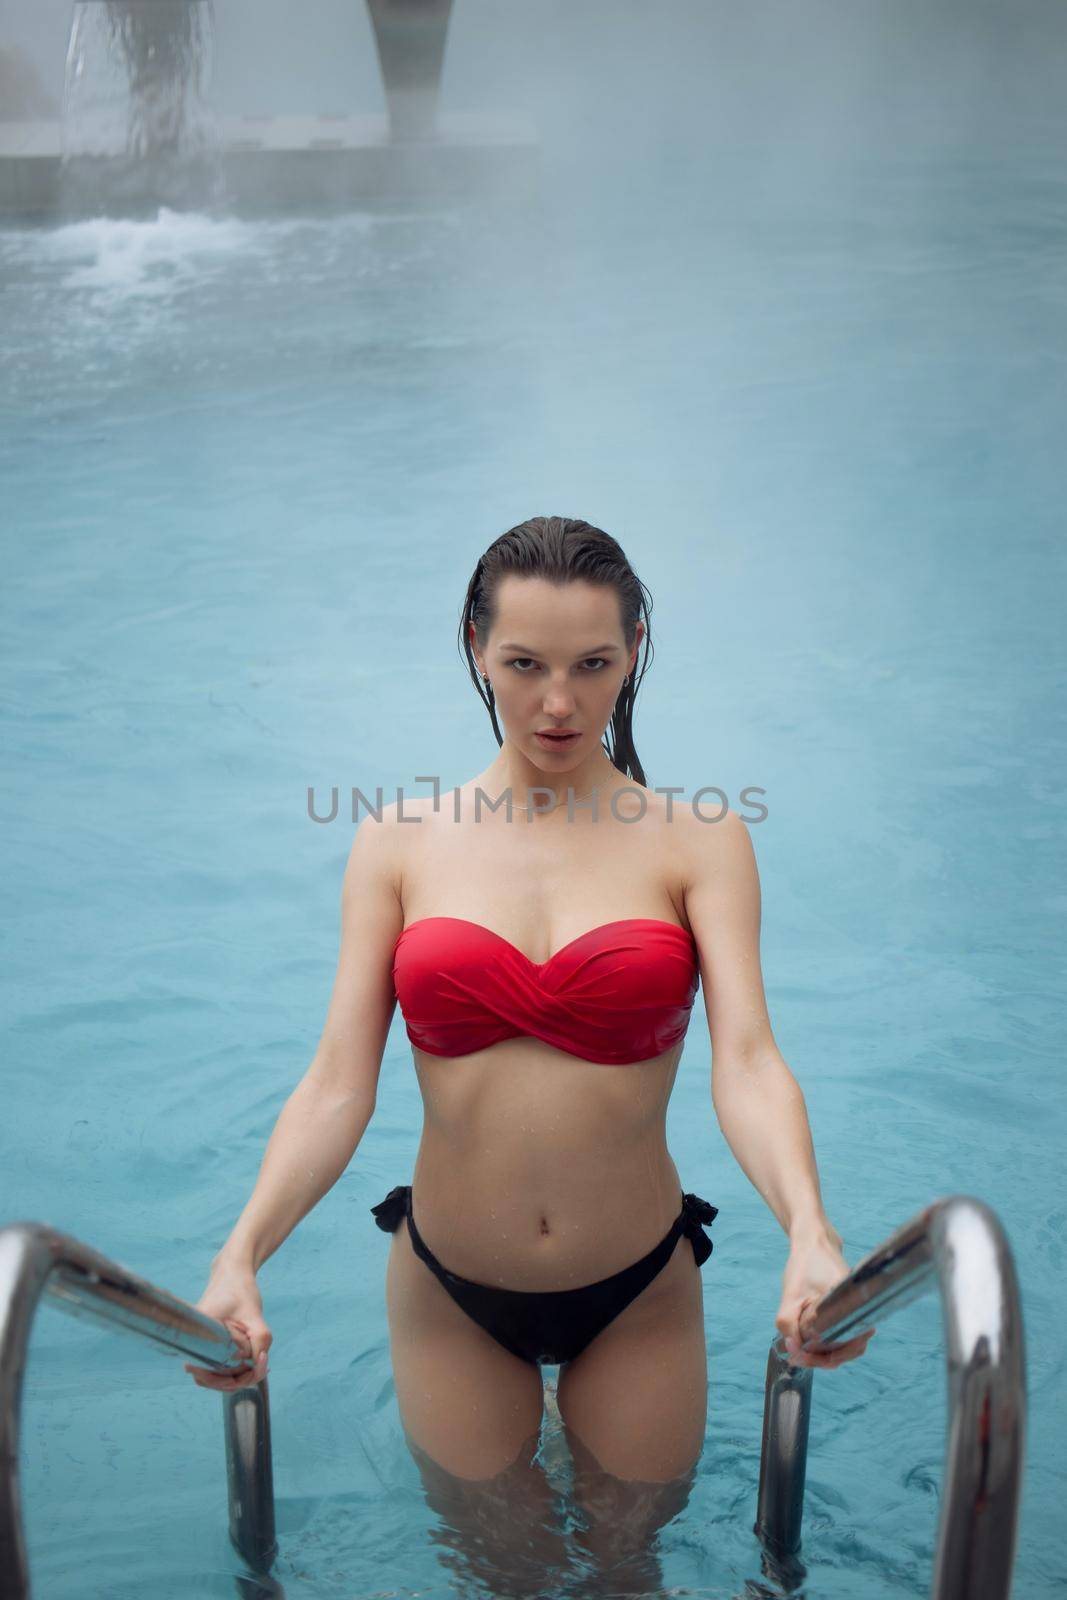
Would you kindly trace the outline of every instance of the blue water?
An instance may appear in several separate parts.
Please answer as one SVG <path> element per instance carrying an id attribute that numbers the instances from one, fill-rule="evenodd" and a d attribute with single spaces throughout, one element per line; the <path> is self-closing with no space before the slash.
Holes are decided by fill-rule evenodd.
<path id="1" fill-rule="evenodd" d="M 639 698 L 636 741 L 651 783 L 764 788 L 769 818 L 752 829 L 763 883 L 763 967 L 776 1038 L 806 1093 L 827 1208 L 854 1263 L 933 1198 L 961 1191 L 988 1201 L 1008 1232 L 1023 1286 L 1031 1406 L 1015 1594 L 1040 1600 L 1064 1588 L 1055 1534 L 1064 1490 L 1063 914 L 1064 650 L 1062 641 L 1067 199 L 1060 148 L 1037 137 L 1013 149 L 868 152 L 821 184 L 724 187 L 698 160 L 679 183 L 646 159 L 631 190 L 558 168 L 542 199 L 253 222 L 189 215 L 0 231 L 0 462 L 3 516 L 4 954 L 5 1109 L 0 1217 L 44 1219 L 191 1301 L 250 1191 L 270 1128 L 315 1047 L 332 984 L 349 824 L 308 821 L 306 789 L 465 781 L 496 748 L 454 648 L 459 608 L 477 554 L 502 528 L 537 512 L 585 516 L 618 536 L 653 594 L 656 661 Z M 290 1597 L 456 1594 L 394 1406 L 383 1291 L 387 1247 L 367 1208 L 411 1173 L 422 1110 L 399 1013 L 384 1057 L 377 1113 L 347 1173 L 259 1274 L 274 1340 L 270 1384 L 281 1554 L 275 1572 Z M 36 1322 L 25 1384 L 21 1475 L 35 1592 L 44 1597 L 232 1594 L 220 1405 L 156 1352 L 45 1308 Z M 687 1185 L 721 1207 L 703 1280 L 711 1387 L 706 1446 L 690 1505 L 660 1536 L 666 1592 L 731 1598 L 761 1579 L 755 1520 L 764 1365 L 785 1261 L 785 1237 L 718 1133 L 708 1090 L 708 1029 L 698 1004 L 668 1117 L 669 1146 Z M 808 1600 L 882 1600 L 928 1593 L 945 1445 L 945 1381 L 936 1296 L 885 1322 L 864 1359 L 816 1378 L 804 1535 Z"/>

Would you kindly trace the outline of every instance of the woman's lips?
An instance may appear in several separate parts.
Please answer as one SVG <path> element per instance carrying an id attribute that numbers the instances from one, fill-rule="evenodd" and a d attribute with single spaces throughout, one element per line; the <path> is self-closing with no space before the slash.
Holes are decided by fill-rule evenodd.
<path id="1" fill-rule="evenodd" d="M 564 735 L 560 734 L 548 734 L 536 731 L 535 735 L 544 748 L 553 749 L 561 749 L 568 748 L 576 742 L 581 735 L 577 732 L 571 732 Z"/>

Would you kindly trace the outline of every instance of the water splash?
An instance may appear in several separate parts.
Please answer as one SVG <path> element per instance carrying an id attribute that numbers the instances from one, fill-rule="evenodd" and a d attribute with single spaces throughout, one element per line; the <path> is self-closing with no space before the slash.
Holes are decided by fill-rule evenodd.
<path id="1" fill-rule="evenodd" d="M 198 213 L 177 213 L 163 206 L 154 219 L 95 218 L 69 224 L 47 236 L 50 257 L 61 264 L 70 263 L 62 281 L 68 289 L 94 289 L 118 298 L 134 295 L 164 296 L 179 282 L 201 282 L 209 275 L 213 258 L 223 265 L 234 255 L 251 248 L 256 236 L 253 229 L 235 219 L 217 219 Z"/>

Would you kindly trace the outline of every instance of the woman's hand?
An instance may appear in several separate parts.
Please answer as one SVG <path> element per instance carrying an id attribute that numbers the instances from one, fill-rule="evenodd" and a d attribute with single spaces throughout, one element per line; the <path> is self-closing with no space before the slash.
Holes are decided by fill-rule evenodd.
<path id="1" fill-rule="evenodd" d="M 247 1387 L 264 1379 L 268 1372 L 267 1352 L 272 1342 L 272 1334 L 263 1317 L 262 1301 L 254 1273 L 244 1268 L 235 1268 L 223 1264 L 213 1269 L 206 1289 L 196 1305 L 197 1309 L 226 1325 L 236 1341 L 244 1359 L 240 1366 L 219 1371 L 185 1363 L 184 1368 L 200 1387 L 227 1392 Z"/>
<path id="2" fill-rule="evenodd" d="M 800 1321 L 807 1308 L 817 1302 L 851 1272 L 834 1234 L 817 1233 L 792 1239 L 789 1257 L 784 1271 L 782 1298 L 775 1325 L 784 1338 L 788 1360 L 792 1366 L 836 1367 L 861 1355 L 876 1330 L 871 1328 L 840 1344 L 818 1343 L 801 1352 L 799 1334 Z"/>

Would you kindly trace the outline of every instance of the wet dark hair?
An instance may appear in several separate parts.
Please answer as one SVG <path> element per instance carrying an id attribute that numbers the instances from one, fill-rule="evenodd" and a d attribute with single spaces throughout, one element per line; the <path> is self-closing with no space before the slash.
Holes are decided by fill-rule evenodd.
<path id="1" fill-rule="evenodd" d="M 643 785 L 647 782 L 633 742 L 632 721 L 636 693 L 652 656 L 650 623 L 651 597 L 614 537 L 582 520 L 553 516 L 530 518 L 497 537 L 479 559 L 466 594 L 459 631 L 459 644 L 478 694 L 487 707 L 498 746 L 503 744 L 491 686 L 482 682 L 470 639 L 470 625 L 473 621 L 479 647 L 483 649 L 495 617 L 495 596 L 500 581 L 509 574 L 563 583 L 576 580 L 611 586 L 617 592 L 626 647 L 632 649 L 639 619 L 645 626 L 643 662 L 639 657 L 628 683 L 621 687 L 602 745 L 616 769 Z"/>

